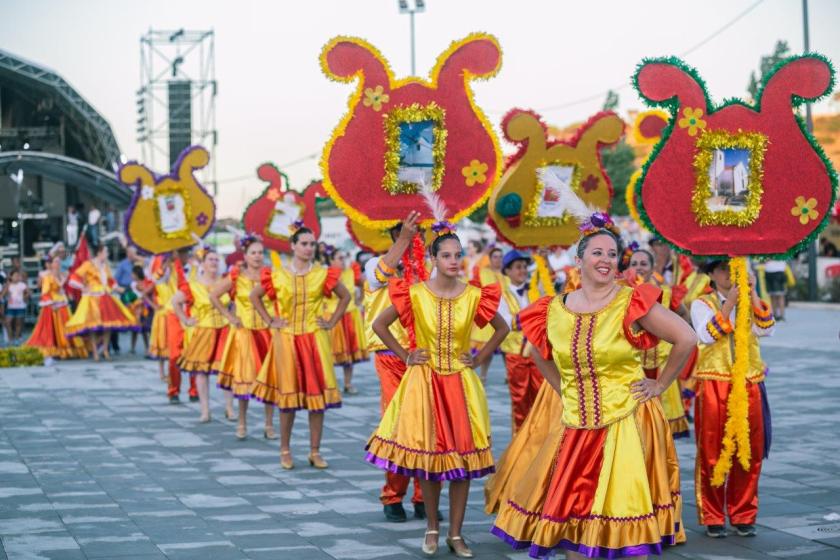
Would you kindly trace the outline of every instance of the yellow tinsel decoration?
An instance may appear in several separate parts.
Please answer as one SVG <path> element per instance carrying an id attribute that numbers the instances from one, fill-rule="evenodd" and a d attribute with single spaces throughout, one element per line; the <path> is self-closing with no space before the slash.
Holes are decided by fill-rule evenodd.
<path id="1" fill-rule="evenodd" d="M 537 254 L 533 258 L 536 268 L 535 273 L 531 276 L 528 293 L 530 301 L 535 301 L 541 297 L 540 290 L 540 285 L 544 295 L 554 296 L 555 292 L 550 273 L 545 260 L 542 256 Z"/>
<path id="2" fill-rule="evenodd" d="M 730 276 L 738 287 L 738 301 L 736 308 L 734 335 L 734 351 L 735 357 L 731 374 L 730 391 L 727 403 L 727 415 L 721 453 L 713 470 L 712 485 L 718 487 L 723 485 L 726 477 L 732 467 L 732 459 L 737 450 L 737 459 L 743 469 L 749 472 L 751 456 L 748 410 L 747 375 L 749 364 L 749 349 L 751 330 L 751 295 L 748 280 L 747 262 L 745 257 L 735 257 L 730 262 Z"/>

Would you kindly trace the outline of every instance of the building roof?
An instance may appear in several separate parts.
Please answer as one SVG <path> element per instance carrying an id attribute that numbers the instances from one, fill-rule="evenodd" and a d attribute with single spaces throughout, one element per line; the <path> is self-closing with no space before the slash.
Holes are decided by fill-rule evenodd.
<path id="1" fill-rule="evenodd" d="M 23 170 L 24 174 L 37 174 L 75 185 L 81 190 L 86 191 L 107 202 L 122 207 L 126 207 L 132 194 L 131 190 L 117 181 L 114 172 L 103 169 L 95 165 L 76 159 L 61 155 L 35 151 L 5 151 L 0 153 L 0 174 L 9 175 L 15 174 L 19 170 Z"/>
<path id="2" fill-rule="evenodd" d="M 42 66 L 0 49 L 0 82 L 8 82 L 22 88 L 33 90 L 52 96 L 68 120 L 67 133 L 78 136 L 79 144 L 84 147 L 87 161 L 104 169 L 112 169 L 114 163 L 119 161 L 120 151 L 109 123 L 67 82 L 55 72 Z"/>

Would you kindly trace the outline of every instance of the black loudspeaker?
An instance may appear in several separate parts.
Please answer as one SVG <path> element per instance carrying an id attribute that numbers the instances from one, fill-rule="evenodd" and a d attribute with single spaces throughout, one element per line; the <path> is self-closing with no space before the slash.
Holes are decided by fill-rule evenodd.
<path id="1" fill-rule="evenodd" d="M 191 81 L 173 80 L 168 82 L 169 138 L 169 152 L 170 166 L 174 163 L 183 150 L 191 145 L 191 110 L 192 106 Z"/>

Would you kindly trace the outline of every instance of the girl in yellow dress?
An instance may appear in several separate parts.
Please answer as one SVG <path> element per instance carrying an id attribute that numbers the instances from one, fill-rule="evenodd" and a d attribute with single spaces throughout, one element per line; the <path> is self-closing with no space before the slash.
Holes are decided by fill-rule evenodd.
<path id="1" fill-rule="evenodd" d="M 328 266 L 336 268 L 341 272 L 339 282 L 343 284 L 350 294 L 351 298 L 346 310 L 337 324 L 330 332 L 335 365 L 343 368 L 345 394 L 358 394 L 357 389 L 352 385 L 353 365 L 368 360 L 367 342 L 361 312 L 354 298 L 356 286 L 360 283 L 360 274 L 352 268 L 345 267 L 345 255 L 328 245 L 325 250 Z M 324 311 L 324 318 L 328 319 L 334 312 L 340 298 L 334 294 L 325 300 Z"/>
<path id="2" fill-rule="evenodd" d="M 503 287 L 504 277 L 502 270 L 503 251 L 497 247 L 490 250 L 488 254 L 488 265 L 475 270 L 476 274 L 470 282 L 479 287 L 485 286 L 496 283 Z M 478 353 L 492 336 L 493 330 L 489 325 L 482 328 L 473 325 L 471 337 L 471 348 L 474 353 Z M 475 364 L 479 366 L 478 371 L 480 379 L 485 382 L 494 354 L 490 354 L 484 362 Z"/>
<path id="3" fill-rule="evenodd" d="M 245 439 L 247 435 L 247 408 L 255 380 L 269 347 L 270 335 L 267 323 L 262 320 L 251 303 L 249 296 L 254 286 L 259 285 L 261 272 L 269 269 L 264 266 L 264 251 L 262 243 L 255 235 L 246 235 L 240 241 L 240 248 L 245 254 L 243 266 L 232 266 L 227 277 L 218 282 L 209 293 L 210 300 L 215 308 L 226 320 L 229 325 L 228 332 L 218 369 L 217 387 L 231 393 L 239 404 L 237 434 L 237 439 Z M 264 439 L 277 439 L 273 426 L 273 408 L 267 403 L 264 407 L 265 420 Z M 234 313 L 221 299 L 227 293 L 234 306 Z"/>
<path id="4" fill-rule="evenodd" d="M 654 259 L 652 252 L 644 249 L 637 249 L 631 254 L 629 266 L 641 280 L 658 286 L 662 291 L 661 304 L 670 309 L 682 317 L 687 317 L 688 313 L 681 301 L 685 290 L 678 286 L 672 289 L 668 284 L 658 285 L 652 278 Z M 674 380 L 660 397 L 666 418 L 670 424 L 672 434 L 674 438 L 684 438 L 690 435 L 689 425 L 687 420 L 680 390 L 679 380 Z M 656 346 L 642 351 L 642 366 L 647 377 L 655 379 L 659 376 L 662 367 L 667 361 L 671 346 L 665 340 L 660 340 Z"/>
<path id="5" fill-rule="evenodd" d="M 581 288 L 568 294 L 542 298 L 520 313 L 520 323 L 527 339 L 535 346 L 534 359 L 547 381 L 562 398 L 562 417 L 553 421 L 561 423 L 563 434 L 546 439 L 545 446 L 553 445 L 553 461 L 539 461 L 523 466 L 527 471 L 501 508 L 492 532 L 516 549 L 528 549 L 531 557 L 542 558 L 556 549 L 565 549 L 567 559 L 591 557 L 614 558 L 660 554 L 663 544 L 674 544 L 680 529 L 681 507 L 678 461 L 670 431 L 657 396 L 671 383 L 697 343 L 695 334 L 684 321 L 657 302 L 661 290 L 646 283 L 633 288 L 616 282 L 620 240 L 610 217 L 597 212 L 583 223 L 576 261 L 581 273 Z M 658 380 L 648 379 L 642 371 L 640 350 L 653 347 L 660 337 L 674 345 Z"/>
<path id="6" fill-rule="evenodd" d="M 166 326 L 167 320 L 164 306 L 173 296 L 168 282 L 164 280 L 168 277 L 168 272 L 171 266 L 171 257 L 167 255 L 156 255 L 152 260 L 150 267 L 150 275 L 154 285 L 153 290 L 144 292 L 147 298 L 153 305 L 153 315 L 149 338 L 150 338 L 148 353 L 149 358 L 157 361 L 159 365 L 159 374 L 162 381 L 168 382 L 168 375 L 165 368 L 169 357 Z"/>
<path id="7" fill-rule="evenodd" d="M 210 291 L 219 280 L 220 257 L 214 250 L 202 248 L 196 251 L 200 274 L 197 278 L 191 279 L 184 285 L 180 287 L 173 299 L 173 309 L 186 330 L 184 348 L 179 358 L 178 365 L 183 373 L 196 376 L 196 385 L 198 392 L 201 411 L 199 422 L 204 423 L 210 422 L 208 376 L 219 369 L 228 331 L 227 324 L 223 315 L 211 302 Z M 226 293 L 219 298 L 223 307 L 229 305 L 230 300 Z M 184 311 L 189 310 L 189 317 Z"/>
<path id="8" fill-rule="evenodd" d="M 92 348 L 94 360 L 99 361 L 101 345 L 103 356 L 109 360 L 108 335 L 111 331 L 125 331 L 138 329 L 136 318 L 111 292 L 119 293 L 121 289 L 116 284 L 107 261 L 108 251 L 106 245 L 91 248 L 92 258 L 86 261 L 70 275 L 69 284 L 83 293 L 75 311 L 66 324 L 67 337 L 85 336 L 91 338 L 89 346 Z"/>
<path id="9" fill-rule="evenodd" d="M 460 535 L 471 481 L 495 471 L 491 449 L 489 417 L 484 389 L 472 366 L 490 357 L 510 330 L 497 311 L 501 295 L 500 285 L 492 284 L 481 288 L 458 281 L 463 257 L 461 243 L 449 223 L 436 223 L 433 228 L 437 235 L 429 250 L 436 273 L 430 280 L 411 285 L 402 280 L 393 280 L 389 287 L 392 304 L 374 320 L 373 330 L 387 347 L 406 363 L 408 367 L 376 430 L 368 441 L 366 461 L 386 471 L 419 478 L 427 514 L 427 526 L 422 551 L 428 555 L 435 554 L 438 545 L 439 521 L 437 517 L 442 481 L 450 481 L 450 527 L 446 543 L 459 557 L 472 557 L 472 553 Z M 489 323 L 495 331 L 479 353 L 473 357 L 470 351 L 470 336 L 473 326 L 483 327 Z M 388 328 L 398 319 L 409 333 L 410 348 L 403 348 Z"/>
<path id="10" fill-rule="evenodd" d="M 79 338 L 68 339 L 65 330 L 65 325 L 69 319 L 68 300 L 63 288 L 66 276 L 61 270 L 61 258 L 57 256 L 49 258 L 46 270 L 40 275 L 41 291 L 39 304 L 40 310 L 37 322 L 29 339 L 25 344 L 39 349 L 44 357 L 48 359 L 57 358 L 61 359 L 80 358 L 86 358 L 88 353 L 83 340 Z"/>
<path id="11" fill-rule="evenodd" d="M 350 292 L 339 281 L 340 269 L 323 267 L 315 262 L 316 240 L 312 231 L 296 223 L 298 228 L 290 238 L 293 256 L 286 267 L 264 272 L 261 284 L 256 284 L 251 293 L 251 301 L 260 317 L 273 328 L 271 345 L 253 391 L 253 396 L 261 401 L 274 404 L 280 409 L 281 443 L 281 466 L 285 469 L 295 468 L 289 446 L 296 410 L 309 411 L 310 451 L 308 459 L 311 466 L 321 469 L 329 467 L 320 454 L 325 409 L 341 407 L 341 397 L 336 381 L 329 333 L 343 315 L 350 299 Z M 325 320 L 321 315 L 325 299 L 334 292 L 338 297 L 338 303 L 330 318 Z M 272 318 L 263 299 L 266 295 L 278 305 L 278 315 Z"/>

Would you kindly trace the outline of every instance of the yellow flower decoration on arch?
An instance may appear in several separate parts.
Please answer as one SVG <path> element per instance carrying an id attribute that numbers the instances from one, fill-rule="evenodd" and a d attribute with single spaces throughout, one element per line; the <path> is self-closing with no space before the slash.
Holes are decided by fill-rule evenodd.
<path id="1" fill-rule="evenodd" d="M 488 169 L 488 165 L 477 160 L 472 160 L 468 166 L 462 168 L 462 173 L 466 180 L 466 185 L 469 187 L 486 182 L 486 173 Z"/>
<path id="2" fill-rule="evenodd" d="M 370 107 L 375 111 L 380 111 L 383 103 L 389 102 L 390 96 L 386 93 L 384 93 L 384 89 L 382 85 L 378 85 L 374 88 L 366 88 L 364 92 L 363 106 Z"/>
<path id="3" fill-rule="evenodd" d="M 702 119 L 704 112 L 701 108 L 696 108 L 686 107 L 683 111 L 683 117 L 679 119 L 678 124 L 680 128 L 687 128 L 689 136 L 696 136 L 698 130 L 706 129 L 706 121 Z"/>
<path id="4" fill-rule="evenodd" d="M 791 210 L 792 215 L 799 218 L 800 223 L 803 225 L 807 225 L 809 221 L 818 219 L 820 213 L 816 210 L 817 200 L 814 198 L 810 198 L 806 200 L 803 196 L 798 196 L 795 200 L 795 205 Z"/>

